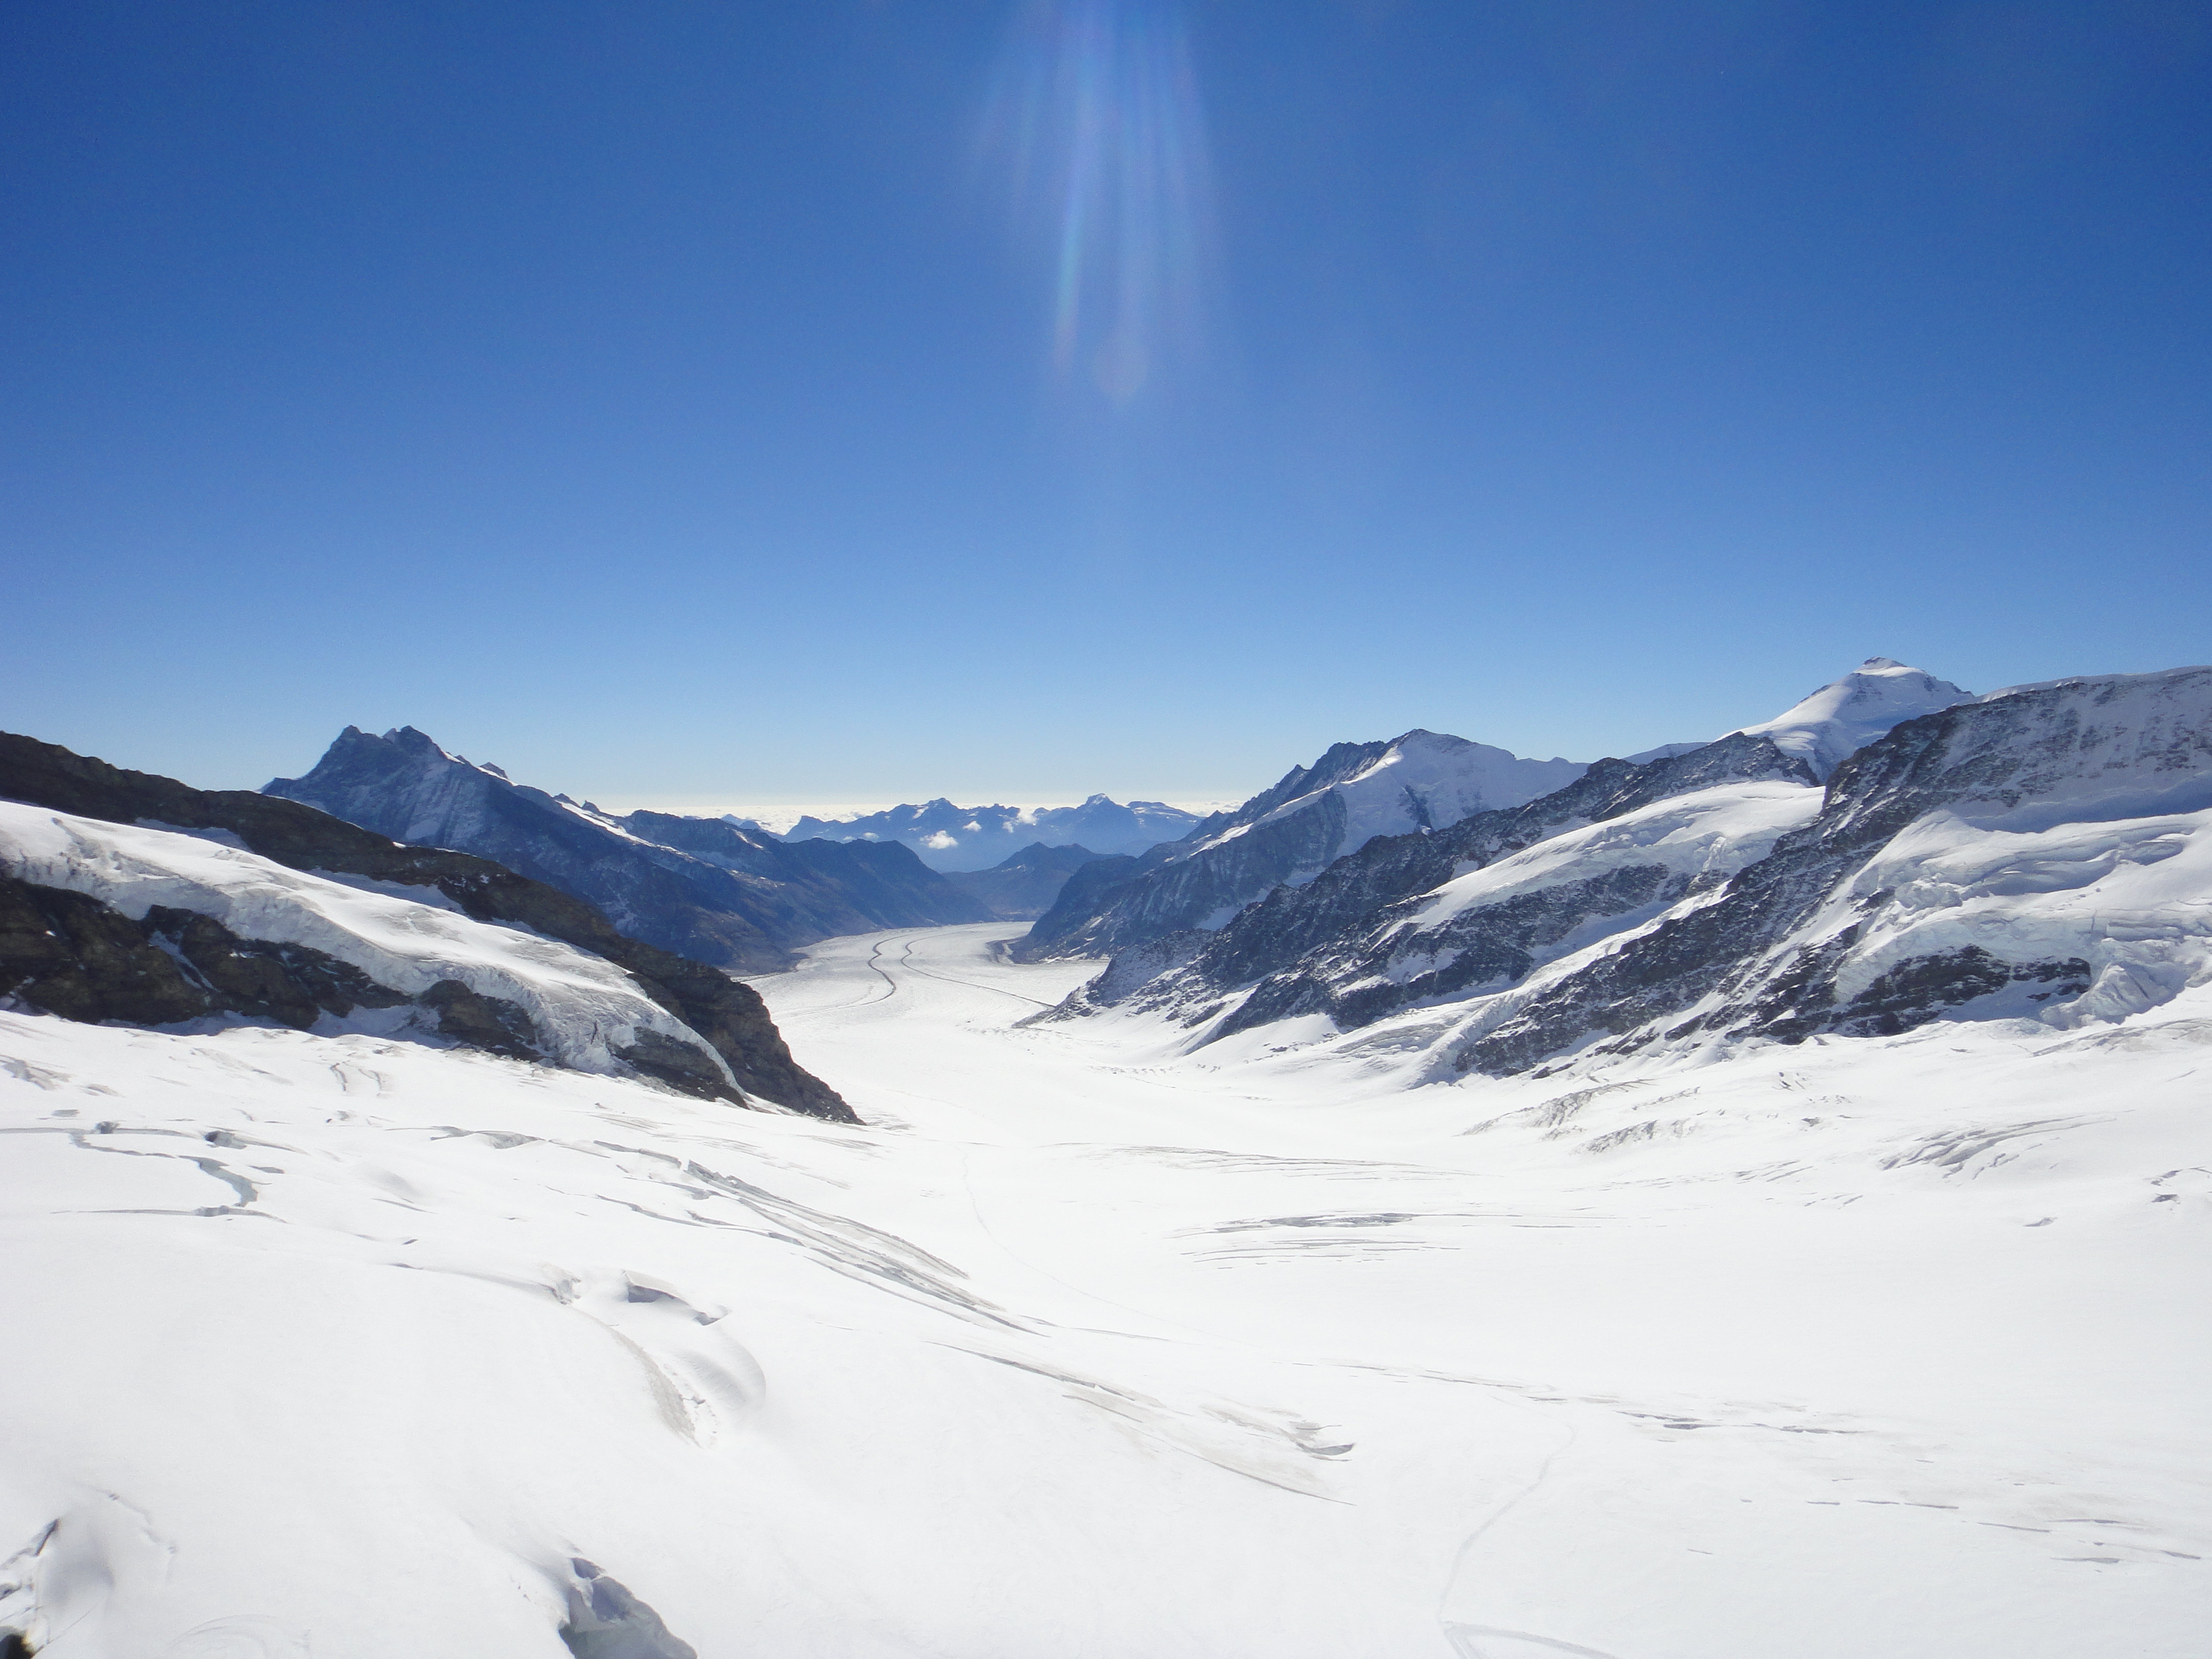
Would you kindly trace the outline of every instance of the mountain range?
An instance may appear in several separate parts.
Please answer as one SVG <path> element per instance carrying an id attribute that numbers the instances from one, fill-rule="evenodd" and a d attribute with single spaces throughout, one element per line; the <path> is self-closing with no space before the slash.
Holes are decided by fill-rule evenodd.
<path id="1" fill-rule="evenodd" d="M 1432 1056 L 1433 1075 L 1526 1073 L 1613 1056 L 1693 1052 L 1718 1042 L 1899 1033 L 1939 1018 L 2032 1018 L 2062 1030 L 2156 1006 L 2212 971 L 2212 920 L 2197 900 L 2212 876 L 2212 668 L 2062 680 L 1974 696 L 1917 671 L 1877 659 L 1778 718 L 1675 757 L 1598 763 L 1569 787 L 1516 807 L 1477 811 L 1443 829 L 1372 838 L 1304 884 L 1284 883 L 1218 926 L 1127 929 L 1139 908 L 1112 886 L 1091 896 L 1092 934 L 1121 920 L 1127 939 L 1108 968 L 1051 1018 L 1111 1010 L 1173 1020 L 1202 1044 L 1261 1028 L 1310 1041 L 1358 1034 Z M 1032 932 L 1080 939 L 1085 929 L 1050 914 Z"/>
<path id="2" fill-rule="evenodd" d="M 1417 729 L 1389 742 L 1341 743 L 1232 811 L 1210 816 L 1179 841 L 1079 872 L 1014 952 L 1019 959 L 1103 955 L 1179 930 L 1214 928 L 1280 883 L 1301 883 L 1377 836 L 1443 827 L 1477 810 L 1517 805 L 1567 784 L 1584 769 L 1567 760 L 1534 761 L 1455 737 Z"/>
<path id="3" fill-rule="evenodd" d="M 802 817 L 783 835 L 787 844 L 821 839 L 835 842 L 896 842 L 913 849 L 931 868 L 945 872 L 985 870 L 1034 845 L 1064 847 L 1079 844 L 1104 854 L 1133 854 L 1186 836 L 1201 823 L 1200 815 L 1158 801 L 1114 802 L 1103 794 L 1093 794 L 1079 805 L 1058 807 L 958 806 L 944 798 L 841 820 Z"/>
<path id="4" fill-rule="evenodd" d="M 1019 960 L 1109 955 L 1180 933 L 1216 931 L 1279 886 L 1300 887 L 1376 840 L 1431 835 L 1473 817 L 1567 794 L 1590 768 L 1565 760 L 1532 761 L 1461 738 L 1417 730 L 1389 743 L 1340 744 L 1235 810 L 1209 818 L 1184 840 L 1130 859 L 1083 869 L 1013 951 Z M 1804 781 L 1820 781 L 1840 758 L 1901 719 L 1949 706 L 1968 696 L 1963 690 L 1888 659 L 1879 658 L 1814 693 L 1776 719 L 1729 735 L 1765 738 L 1775 763 L 1793 759 Z M 1664 765 L 1710 745 L 1678 742 L 1596 766 Z"/>
<path id="5" fill-rule="evenodd" d="M 986 870 L 948 872 L 945 878 L 988 910 L 995 919 L 1029 920 L 1039 916 L 1051 906 L 1068 879 L 1078 870 L 1099 856 L 1080 845 L 1052 846 L 1036 842 Z"/>
<path id="6" fill-rule="evenodd" d="M 783 841 L 732 821 L 643 811 L 621 815 L 511 781 L 501 769 L 456 757 L 411 726 L 374 736 L 349 726 L 305 776 L 272 781 L 263 793 L 305 803 L 401 842 L 465 850 L 571 894 L 599 908 L 623 933 L 693 959 L 746 973 L 789 968 L 796 948 L 828 937 L 889 927 L 922 927 L 990 920 L 994 913 L 923 864 L 907 847 L 887 842 Z"/>

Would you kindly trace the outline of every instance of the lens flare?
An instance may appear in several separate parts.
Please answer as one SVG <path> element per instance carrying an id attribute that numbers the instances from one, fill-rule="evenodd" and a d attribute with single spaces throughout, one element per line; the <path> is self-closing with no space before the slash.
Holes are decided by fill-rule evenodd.
<path id="1" fill-rule="evenodd" d="M 1210 169 L 1201 111 L 1182 10 L 1172 0 L 1024 0 L 992 96 L 987 145 L 1011 170 L 1024 238 L 1049 263 L 1049 323 L 1052 363 L 1064 381 L 1087 373 L 1109 399 L 1124 406 L 1195 357 L 1212 235 Z"/>

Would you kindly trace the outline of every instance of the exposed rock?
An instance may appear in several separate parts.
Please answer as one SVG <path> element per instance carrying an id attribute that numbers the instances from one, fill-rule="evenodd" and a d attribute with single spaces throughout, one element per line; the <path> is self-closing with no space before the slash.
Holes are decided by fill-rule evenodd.
<path id="1" fill-rule="evenodd" d="M 422 1011 L 419 1029 L 460 1045 L 526 1060 L 543 1058 L 528 1015 L 518 1006 L 447 979 L 414 997 L 374 981 L 354 965 L 307 946 L 242 939 L 210 917 L 168 907 L 155 906 L 138 921 L 94 897 L 0 875 L 0 996 L 34 1010 L 85 1023 L 117 1022 L 162 1027 L 228 1015 L 308 1030 L 325 1016 L 344 1018 L 360 1010 L 411 1006 Z M 697 1085 L 722 1083 L 720 1073 L 694 1058 L 690 1093 L 717 1092 Z"/>
<path id="2" fill-rule="evenodd" d="M 1564 938 L 1595 917 L 1624 914 L 1681 896 L 1691 879 L 1659 866 L 1617 870 L 1465 915 L 1433 934 L 1410 925 L 1424 897 L 1461 873 L 1486 866 L 1577 826 L 1609 822 L 1661 802 L 1730 784 L 1775 781 L 1810 790 L 1814 783 L 1804 763 L 1783 754 L 1765 738 L 1735 737 L 1644 764 L 1601 759 L 1566 787 L 1517 807 L 1475 814 L 1438 831 L 1376 838 L 1302 886 L 1279 886 L 1224 926 L 1158 985 L 1138 980 L 1121 959 L 1085 992 L 1094 1006 L 1136 994 L 1144 1006 L 1189 1005 L 1255 987 L 1220 1028 L 1219 1035 L 1296 1014 L 1323 1012 L 1346 1028 L 1366 1024 L 1407 1006 L 1518 981 L 1531 967 L 1531 951 Z M 1416 956 L 1434 964 L 1409 975 L 1401 964 Z"/>
<path id="3" fill-rule="evenodd" d="M 1585 1048 L 1615 1053 L 1662 1040 L 1751 1036 L 1794 1043 L 1816 1033 L 1894 1034 L 2016 985 L 2037 985 L 2046 998 L 2080 996 L 2090 987 L 2090 961 L 2023 936 L 2010 959 L 1981 945 L 1936 951 L 1912 949 L 1924 910 L 1869 877 L 1887 848 L 1913 825 L 1942 812 L 1969 826 L 2020 830 L 2205 809 L 2212 799 L 2212 668 L 2066 681 L 2001 693 L 1904 723 L 1843 763 L 1831 778 L 1819 817 L 1737 876 L 1716 902 L 1686 910 L 1480 1024 L 1454 1056 L 1457 1068 L 1504 1075 Z"/>
<path id="4" fill-rule="evenodd" d="M 574 1578 L 564 1589 L 568 1613 L 557 1632 L 574 1659 L 696 1659 L 696 1649 L 672 1634 L 654 1610 L 591 1562 L 578 1558 L 570 1563 Z"/>

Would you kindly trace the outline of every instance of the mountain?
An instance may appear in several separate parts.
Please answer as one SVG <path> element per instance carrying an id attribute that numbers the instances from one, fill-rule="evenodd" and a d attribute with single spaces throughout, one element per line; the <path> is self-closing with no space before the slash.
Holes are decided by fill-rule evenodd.
<path id="1" fill-rule="evenodd" d="M 1480 815 L 1438 835 L 1376 841 L 1300 889 L 1279 889 L 1217 933 L 1161 938 L 1121 956 L 1058 1015 L 1118 1007 L 1176 1018 L 1206 1042 L 1267 1025 L 1307 1038 L 1375 1029 L 1375 1042 L 1431 1052 L 1437 1076 L 1515 1074 L 1757 1039 L 1796 1043 L 1823 1034 L 1895 1035 L 1936 1019 L 2024 1019 L 2070 1030 L 2157 1006 L 2212 971 L 2212 668 L 2057 681 L 1957 702 L 1881 663 L 1863 672 L 1947 705 L 1899 722 L 1813 781 L 1834 725 L 1878 720 L 1850 690 L 1692 753 L 1646 764 L 1602 761 L 1571 788 L 1511 813 Z"/>
<path id="2" fill-rule="evenodd" d="M 1063 847 L 1079 843 L 1109 854 L 1133 854 L 1186 836 L 1200 822 L 1199 815 L 1154 800 L 1118 805 L 1103 794 L 1094 794 L 1079 806 L 1021 808 L 1003 805 L 961 807 L 943 798 L 844 820 L 829 821 L 809 816 L 799 818 L 783 836 L 787 844 L 819 838 L 836 842 L 897 842 L 913 849 L 930 867 L 943 872 L 980 872 L 1030 846 Z"/>
<path id="3" fill-rule="evenodd" d="M 793 948 L 841 933 L 989 920 L 989 913 L 896 844 L 811 842 L 789 845 L 727 821 L 641 811 L 621 816 L 511 781 L 501 769 L 455 757 L 411 726 L 374 737 L 349 726 L 305 777 L 274 780 L 263 793 L 311 805 L 398 842 L 470 851 L 594 904 L 624 933 L 684 956 L 738 971 L 770 971 L 791 966 Z"/>
<path id="4" fill-rule="evenodd" d="M 1644 918 L 1723 877 L 1814 811 L 1820 793 L 1808 767 L 1766 738 L 1740 735 L 1645 763 L 1602 759 L 1569 787 L 1516 807 L 1475 813 L 1442 830 L 1374 838 L 1303 886 L 1279 885 L 1217 931 L 1184 930 L 1124 951 L 1081 996 L 1081 1006 L 1103 1006 L 1135 998 L 1140 1006 L 1172 1009 L 1191 1024 L 1216 1019 L 1212 1036 L 1287 1018 L 1321 1012 L 1345 1030 L 1369 1024 L 1402 1007 L 1468 994 L 1471 988 L 1520 980 L 1540 963 Z"/>
<path id="5" fill-rule="evenodd" d="M 1613 1054 L 1759 1036 L 1794 1043 L 1821 1033 L 1892 1035 L 1940 1018 L 2030 1018 L 2065 1030 L 2154 1007 L 2212 972 L 2212 667 L 2083 678 L 2014 689 L 1903 723 L 1836 769 L 1816 815 L 1705 902 L 1685 905 L 1620 945 L 1504 1000 L 1455 1037 L 1452 1065 L 1495 1074 L 1588 1048 Z"/>
<path id="6" fill-rule="evenodd" d="M 1021 920 L 1037 917 L 1052 905 L 1071 876 L 1079 868 L 1100 857 L 1080 845 L 1051 846 L 1039 842 L 987 870 L 950 872 L 945 878 L 1001 919 Z"/>
<path id="7" fill-rule="evenodd" d="M 1742 734 L 1769 737 L 1784 752 L 1803 760 L 1824 782 L 1844 759 L 1904 720 L 1934 713 L 1972 699 L 1972 692 L 1886 657 L 1874 657 L 1852 672 L 1820 688 L 1775 720 L 1741 729 Z"/>
<path id="8" fill-rule="evenodd" d="M 569 895 L 465 853 L 406 847 L 302 804 L 250 792 L 204 792 L 15 734 L 0 733 L 0 995 L 71 1018 L 155 1025 L 240 1018 L 312 1030 L 364 1024 L 583 1070 L 647 1076 L 696 1095 L 775 1104 L 818 1117 L 854 1121 L 842 1098 L 795 1064 L 756 992 L 723 972 L 622 935 L 599 912 Z"/>
<path id="9" fill-rule="evenodd" d="M 1092 870 L 1084 883 L 1073 882 L 1013 951 L 1022 960 L 1108 954 L 1188 929 L 1212 930 L 1279 884 L 1301 884 L 1377 836 L 1443 829 L 1479 811 L 1516 806 L 1568 785 L 1586 769 L 1566 760 L 1534 761 L 1456 737 L 1415 730 L 1391 741 L 1335 744 L 1310 767 L 1295 768 L 1274 786 L 1234 810 L 1209 817 L 1181 842 L 1154 848 L 1125 865 Z"/>

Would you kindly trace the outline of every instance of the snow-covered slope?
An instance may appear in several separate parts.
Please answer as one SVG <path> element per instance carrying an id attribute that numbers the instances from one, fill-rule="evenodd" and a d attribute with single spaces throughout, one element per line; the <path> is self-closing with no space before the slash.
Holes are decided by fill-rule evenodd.
<path id="1" fill-rule="evenodd" d="M 787 967 L 793 945 L 871 927 L 983 920 L 988 914 L 899 847 L 878 842 L 786 844 L 729 821 L 643 811 L 623 816 L 511 781 L 499 767 L 468 763 L 410 726 L 374 736 L 349 726 L 305 777 L 271 781 L 264 793 L 306 803 L 402 842 L 469 851 L 564 890 L 599 908 L 625 933 L 684 956 L 746 972 Z"/>
<path id="2" fill-rule="evenodd" d="M 1642 769 L 1602 762 L 1586 781 L 1496 823 L 1485 817 L 1436 836 L 1378 842 L 1304 889 L 1278 893 L 1180 954 L 1128 952 L 1063 1011 L 1173 1018 L 1198 1043 L 1279 1026 L 1312 1039 L 1374 1026 L 1374 1040 L 1424 1048 L 1442 1076 L 1468 1068 L 1498 1076 L 1601 1064 L 1623 1053 L 1697 1051 L 1756 1038 L 1797 1044 L 1817 1034 L 1893 1035 L 1934 1020 L 2034 1018 L 2045 1029 L 2071 1030 L 2158 1007 L 2212 978 L 2212 669 L 2018 687 L 1905 722 L 1844 762 L 1821 792 L 1787 777 L 1700 778 L 1680 769 L 1742 744 L 1774 753 L 1771 736 L 1741 736 Z M 1577 796 L 1613 790 L 1602 808 L 1569 809 Z"/>
<path id="3" fill-rule="evenodd" d="M 180 833 L 251 853 L 278 867 L 568 945 L 621 969 L 644 994 L 704 1041 L 720 1063 L 680 1047 L 632 1055 L 630 1062 L 683 1089 L 728 1097 L 732 1077 L 746 1097 L 838 1121 L 851 1121 L 850 1108 L 794 1061 L 756 991 L 726 973 L 617 933 L 601 913 L 575 896 L 466 853 L 405 846 L 304 804 L 249 791 L 200 791 L 172 778 L 129 770 L 18 734 L 0 733 L 0 799 L 118 826 Z M 222 1014 L 248 1015 L 302 1027 L 368 1006 L 397 1020 L 393 1001 L 419 1002 L 436 1017 L 440 1031 L 500 1052 L 544 1053 L 521 1006 L 481 996 L 459 980 L 441 981 L 418 999 L 369 980 L 356 966 L 304 945 L 245 939 L 201 911 L 155 905 L 137 921 L 93 897 L 7 878 L 0 900 L 0 965 L 19 982 L 37 981 L 36 1006 L 73 1018 L 163 1025 Z"/>
<path id="4" fill-rule="evenodd" d="M 1466 994 L 1474 984 L 1519 979 L 1571 938 L 1588 941 L 1681 897 L 1693 883 L 1703 890 L 1772 842 L 1759 828 L 1778 815 L 1810 816 L 1820 796 L 1808 769 L 1765 738 L 1736 736 L 1644 763 L 1603 759 L 1566 787 L 1515 808 L 1475 813 L 1441 830 L 1375 838 L 1304 885 L 1279 887 L 1212 933 L 1187 930 L 1124 951 L 1069 1005 L 1073 1014 L 1128 1001 L 1208 1027 L 1215 1036 L 1290 1016 L 1324 1012 L 1343 1024 L 1363 1024 L 1408 1004 Z M 1491 902 L 1472 902 L 1491 889 L 1473 876 L 1503 860 L 1523 872 Z M 1447 885 L 1470 895 L 1471 913 L 1464 916 L 1434 896 Z M 1698 799 L 1695 828 L 1677 835 L 1679 812 L 1667 803 Z M 1614 854 L 1648 839 L 1669 850 L 1621 862 Z M 1619 834 L 1574 835 L 1584 826 L 1627 824 Z"/>
<path id="5" fill-rule="evenodd" d="M 342 963 L 356 975 L 331 975 L 314 1028 L 330 1032 L 354 1026 L 450 1042 L 468 1027 L 454 1015 L 453 985 L 474 994 L 459 1006 L 490 1014 L 510 1041 L 501 1047 L 569 1069 L 615 1076 L 639 1076 L 641 1058 L 665 1071 L 678 1050 L 696 1071 L 738 1093 L 729 1068 L 701 1037 L 646 994 L 631 976 L 612 963 L 558 941 L 474 921 L 449 908 L 301 872 L 201 836 L 118 824 L 0 800 L 0 873 L 33 888 L 79 895 L 135 923 L 154 922 L 149 941 L 177 963 L 183 979 L 220 992 L 220 969 L 191 960 L 195 942 L 181 936 L 185 918 L 205 918 L 241 944 L 294 948 L 261 954 L 264 1004 L 284 1006 L 276 980 L 285 969 Z M 35 979 L 4 988 L 26 1000 L 40 1001 L 45 988 Z M 215 1000 L 216 1019 L 249 1014 Z"/>
<path id="6" fill-rule="evenodd" d="M 1563 787 L 1582 774 L 1585 766 L 1562 759 L 1536 760 L 1516 757 L 1506 750 L 1445 734 L 1415 729 L 1390 742 L 1375 759 L 1343 779 L 1328 781 L 1249 817 L 1232 813 L 1226 827 L 1200 831 L 1192 837 L 1193 854 L 1217 848 L 1260 828 L 1310 811 L 1330 797 L 1342 810 L 1342 829 L 1332 857 L 1355 851 L 1376 836 L 1403 834 L 1416 829 L 1442 829 L 1478 811 L 1513 807 Z"/>
<path id="7" fill-rule="evenodd" d="M 1565 759 L 1533 760 L 1453 736 L 1416 730 L 1388 743 L 1338 744 L 1310 767 L 1296 768 L 1272 787 L 1237 809 L 1206 819 L 1183 841 L 1157 848 L 1123 868 L 1096 870 L 1089 885 L 1073 883 L 1016 951 L 1030 960 L 1108 954 L 1185 930 L 1212 930 L 1279 884 L 1300 884 L 1378 837 L 1444 828 L 1480 811 L 1514 807 L 1567 786 L 1587 769 Z"/>
<path id="8" fill-rule="evenodd" d="M 1074 882 L 1019 949 L 1030 957 L 1103 952 L 1116 960 L 1078 1003 L 1083 1008 L 1121 1002 L 1145 986 L 1143 1006 L 1224 1015 L 1218 1030 L 1320 1010 L 1363 1024 L 1411 1000 L 1464 993 L 1469 984 L 1528 972 L 1528 948 L 1571 914 L 1580 928 L 1602 915 L 1650 915 L 1659 894 L 1692 878 L 1653 862 L 1636 875 L 1572 877 L 1542 905 L 1528 897 L 1474 927 L 1484 937 L 1480 949 L 1426 939 L 1403 908 L 1455 872 L 1521 852 L 1542 836 L 1632 811 L 1667 796 L 1734 782 L 1785 781 L 1811 786 L 1832 769 L 1836 755 L 1872 740 L 1911 714 L 1950 706 L 1968 694 L 1880 658 L 1820 691 L 1783 717 L 1707 744 L 1667 744 L 1624 761 L 1607 759 L 1538 797 L 1435 821 L 1401 823 L 1393 833 L 1345 838 L 1345 850 L 1317 872 L 1246 859 L 1243 888 L 1225 891 L 1209 869 L 1096 868 Z M 1243 813 L 1243 823 L 1206 827 L 1220 840 L 1268 832 L 1279 815 L 1295 827 L 1320 821 L 1299 815 L 1299 791 L 1278 787 L 1287 799 Z M 1344 787 L 1372 789 L 1390 775 L 1388 756 L 1351 752 L 1328 789 L 1304 792 L 1304 799 Z M 1199 900 L 1246 896 L 1242 903 L 1198 915 Z M 1250 892 L 1271 869 L 1284 884 Z M 1310 857 L 1318 850 L 1311 836 L 1295 852 Z"/>
<path id="9" fill-rule="evenodd" d="M 1706 902 L 1692 901 L 1623 945 L 1546 985 L 1508 994 L 1460 1035 L 1455 1063 L 1512 1071 L 1565 1051 L 1900 1030 L 1930 1019 L 2028 1015 L 2060 1027 L 2163 1002 L 2212 971 L 2212 868 L 2203 848 L 2212 800 L 2212 668 L 2087 678 L 1999 692 L 1902 725 L 1838 769 L 1818 817 Z"/>
<path id="10" fill-rule="evenodd" d="M 1903 721 L 1970 701 L 1974 694 L 1891 659 L 1870 658 L 1859 669 L 1820 689 L 1776 719 L 1740 730 L 1746 734 L 1768 737 L 1784 752 L 1805 760 L 1820 779 L 1826 781 L 1844 759 Z"/>
<path id="11" fill-rule="evenodd" d="M 801 816 L 782 838 L 793 843 L 817 838 L 836 842 L 896 842 L 911 848 L 929 867 L 942 872 L 985 871 L 1032 846 L 1060 847 L 1079 844 L 1106 855 L 1138 854 L 1156 845 L 1184 838 L 1200 821 L 1200 815 L 1162 802 L 1134 800 L 1120 805 L 1103 794 L 1093 794 L 1077 806 L 1021 807 L 1005 805 L 960 807 L 944 797 L 840 820 Z"/>
<path id="12" fill-rule="evenodd" d="M 58 1659 L 1034 1659 L 1042 1653 L 1176 1659 L 2197 1659 L 2212 1540 L 2205 1298 L 2212 1293 L 2212 1121 L 2202 1107 L 2208 992 L 2092 1032 L 1996 1023 L 1714 1057 L 1625 1056 L 1609 1074 L 1407 1087 L 1419 1053 L 1291 1046 L 1263 1031 L 1179 1058 L 1129 1024 L 1018 1024 L 1085 969 L 1006 964 L 983 927 L 838 939 L 769 985 L 777 1018 L 876 1127 L 739 1113 L 625 1082 L 374 1038 L 258 1029 L 173 1036 L 0 1013 L 0 1258 L 10 1265 L 0 1407 L 0 1622 Z"/>

